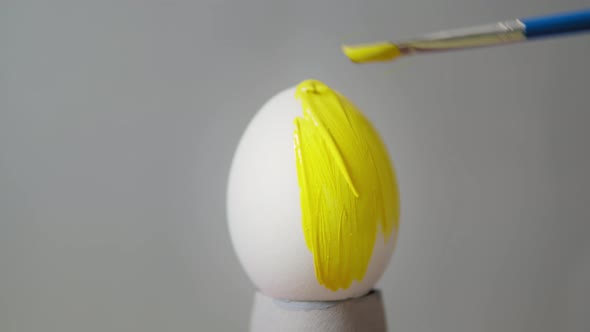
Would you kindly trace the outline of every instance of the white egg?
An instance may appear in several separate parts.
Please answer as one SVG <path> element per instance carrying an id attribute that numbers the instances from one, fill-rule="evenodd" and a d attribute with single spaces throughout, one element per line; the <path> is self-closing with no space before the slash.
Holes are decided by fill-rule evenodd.
<path id="1" fill-rule="evenodd" d="M 227 199 L 227 209 L 231 239 L 240 262 L 251 280 L 261 293 L 274 298 L 303 301 L 321 301 L 338 300 L 362 296 L 368 293 L 375 285 L 385 270 L 394 249 L 397 229 L 388 241 L 384 241 L 383 232 L 378 232 L 372 254 L 364 277 L 359 281 L 355 281 L 347 288 L 334 291 L 325 287 L 318 282 L 314 268 L 314 256 L 306 244 L 302 224 L 302 216 L 294 142 L 295 118 L 303 116 L 302 105 L 295 97 L 296 87 L 281 92 L 269 100 L 253 118 L 242 137 L 234 157 L 230 172 Z"/>

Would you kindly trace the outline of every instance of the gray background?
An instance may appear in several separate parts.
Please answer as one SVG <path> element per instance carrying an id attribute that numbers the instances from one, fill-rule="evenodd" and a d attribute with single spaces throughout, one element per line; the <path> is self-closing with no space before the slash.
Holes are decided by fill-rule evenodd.
<path id="1" fill-rule="evenodd" d="M 275 93 L 308 78 L 319 78 L 343 92 L 364 109 L 383 135 L 397 167 L 402 197 L 402 225 L 398 249 L 379 286 L 384 292 L 390 331 L 588 331 L 590 312 L 590 173 L 588 88 L 590 39 L 586 36 L 403 60 L 396 63 L 360 66 L 351 65 L 339 52 L 339 44 L 410 36 L 430 31 L 589 6 L 590 2 L 581 0 L 293 1 L 32 1 L 2 0 L 0 7 L 0 324 L 1 332 L 136 331 L 243 331 L 248 321 L 253 291 L 232 250 L 225 220 L 225 188 L 232 155 L 247 123 L 263 103 Z"/>

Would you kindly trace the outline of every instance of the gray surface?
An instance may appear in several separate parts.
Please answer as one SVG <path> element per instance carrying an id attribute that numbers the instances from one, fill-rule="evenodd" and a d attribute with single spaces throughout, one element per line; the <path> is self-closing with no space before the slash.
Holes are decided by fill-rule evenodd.
<path id="1" fill-rule="evenodd" d="M 588 87 L 590 43 L 587 36 L 506 47 L 416 58 L 398 63 L 354 67 L 338 52 L 339 43 L 409 36 L 429 31 L 587 6 L 589 1 L 510 0 L 370 1 L 28 1 L 0 1 L 0 303 L 0 332 L 188 331 L 245 330 L 254 292 L 230 247 L 224 211 L 225 186 L 232 155 L 243 130 L 257 109 L 274 93 L 307 78 L 318 78 L 342 91 L 363 108 L 383 134 L 397 166 L 403 203 L 401 236 L 393 261 L 381 282 L 391 331 L 504 331 L 586 331 L 590 323 L 590 240 L 590 174 Z"/>

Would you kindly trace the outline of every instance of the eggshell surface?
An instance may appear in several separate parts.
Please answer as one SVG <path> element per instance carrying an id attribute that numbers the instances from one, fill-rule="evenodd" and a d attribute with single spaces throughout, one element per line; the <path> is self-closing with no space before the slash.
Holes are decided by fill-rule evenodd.
<path id="1" fill-rule="evenodd" d="M 314 258 L 306 244 L 302 227 L 302 215 L 293 139 L 294 129 L 294 120 L 303 114 L 301 103 L 295 98 L 295 86 L 278 94 L 269 100 L 252 119 L 241 139 L 235 153 L 230 172 L 227 197 L 227 210 L 230 235 L 239 260 L 254 285 L 264 294 L 273 298 L 300 301 L 329 301 L 363 296 L 371 290 L 383 273 L 395 247 L 396 233 L 385 242 L 382 232 L 378 232 L 373 251 L 366 273 L 361 281 L 354 281 L 350 287 L 333 291 L 321 285 L 316 278 L 314 267 Z"/>

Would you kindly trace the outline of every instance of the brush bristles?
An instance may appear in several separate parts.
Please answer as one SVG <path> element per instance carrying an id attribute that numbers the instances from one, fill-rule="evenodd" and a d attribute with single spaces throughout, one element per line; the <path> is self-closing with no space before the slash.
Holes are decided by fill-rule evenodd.
<path id="1" fill-rule="evenodd" d="M 388 42 L 382 42 L 373 44 L 348 46 L 346 45 L 342 46 L 342 51 L 352 62 L 359 63 L 382 62 L 391 61 L 402 55 L 400 49 L 394 43 Z"/>

